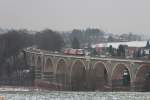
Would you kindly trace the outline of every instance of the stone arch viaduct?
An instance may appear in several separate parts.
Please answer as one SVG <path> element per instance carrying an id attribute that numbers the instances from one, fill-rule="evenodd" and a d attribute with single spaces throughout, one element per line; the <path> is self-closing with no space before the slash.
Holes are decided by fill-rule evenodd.
<path id="1" fill-rule="evenodd" d="M 97 90 L 104 91 L 109 90 L 107 91 L 115 90 L 136 91 L 143 91 L 148 88 L 147 79 L 148 75 L 149 77 L 150 65 L 150 61 L 133 60 L 108 58 L 97 58 L 93 57 L 77 56 L 66 55 L 56 54 L 52 54 L 48 52 L 44 51 L 25 49 L 24 52 L 27 65 L 28 65 L 34 68 L 34 85 L 52 89 L 63 90 L 92 90 L 90 91 Z M 124 85 L 124 79 L 123 75 L 125 74 L 125 70 L 128 75 L 128 84 Z"/>

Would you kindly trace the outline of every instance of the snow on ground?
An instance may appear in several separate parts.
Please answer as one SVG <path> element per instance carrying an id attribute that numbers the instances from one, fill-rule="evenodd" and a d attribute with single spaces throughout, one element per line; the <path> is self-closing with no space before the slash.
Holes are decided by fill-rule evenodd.
<path id="1" fill-rule="evenodd" d="M 17 93 L 13 92 L 14 93 L 10 92 L 6 92 L 0 93 L 0 97 L 1 96 L 5 98 L 5 100 L 150 100 L 150 93 L 148 92 L 97 92 L 99 91 L 93 92 L 75 92 L 71 91 L 73 92 L 65 91 L 53 91 L 45 92 L 41 91 L 43 92 L 15 92 Z"/>
<path id="2" fill-rule="evenodd" d="M 14 92 L 20 91 L 24 91 L 22 92 L 29 91 L 42 91 L 43 89 L 36 88 L 32 87 L 24 87 L 10 86 L 1 86 L 0 89 L 0 91 L 16 91 Z"/>
<path id="3" fill-rule="evenodd" d="M 145 47 L 147 43 L 147 41 L 132 41 L 130 42 L 118 42 L 104 43 L 96 44 L 92 45 L 92 48 L 99 47 L 109 47 L 111 44 L 113 48 L 118 48 L 120 44 L 121 45 L 128 45 L 128 47 Z"/>

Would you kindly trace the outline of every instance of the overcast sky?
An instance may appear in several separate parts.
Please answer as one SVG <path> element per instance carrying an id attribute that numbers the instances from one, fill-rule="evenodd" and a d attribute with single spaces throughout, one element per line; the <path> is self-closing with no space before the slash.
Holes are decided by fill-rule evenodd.
<path id="1" fill-rule="evenodd" d="M 75 28 L 84 29 L 89 27 L 90 28 L 99 28 L 107 32 L 116 33 L 125 33 L 129 32 L 144 33 L 150 33 L 150 0 L 0 0 L 0 27 L 5 28 L 16 28 L 14 29 L 25 28 L 35 30 L 41 30 L 45 28 L 50 28 L 56 30 L 62 31 L 71 30 Z"/>

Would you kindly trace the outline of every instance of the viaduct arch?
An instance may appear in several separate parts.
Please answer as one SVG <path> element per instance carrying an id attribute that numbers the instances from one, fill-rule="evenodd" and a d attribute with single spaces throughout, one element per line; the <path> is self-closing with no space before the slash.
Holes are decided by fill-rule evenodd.
<path id="1" fill-rule="evenodd" d="M 116 87 L 120 90 L 125 87 L 129 87 L 130 87 L 131 79 L 131 72 L 129 66 L 128 66 L 125 64 L 120 63 L 118 64 L 113 68 L 111 78 L 112 82 L 112 86 L 114 89 L 115 91 Z M 124 77 L 125 79 L 125 75 L 127 75 L 126 78 L 127 78 L 125 81 Z M 125 88 L 127 89 L 129 88 Z"/>
<path id="2" fill-rule="evenodd" d="M 34 55 L 30 56 L 32 57 L 31 60 L 32 66 L 34 66 L 36 62 L 35 63 L 36 59 L 35 61 L 35 56 Z"/>
<path id="3" fill-rule="evenodd" d="M 60 90 L 64 89 L 64 88 L 66 84 L 66 76 L 67 68 L 67 64 L 65 59 L 59 59 L 56 64 L 57 64 L 56 67 L 56 72 L 55 73 L 56 77 L 56 81 L 58 84 L 58 89 Z"/>
<path id="4" fill-rule="evenodd" d="M 139 88 L 136 89 L 140 90 L 147 91 L 149 88 L 148 84 L 150 83 L 149 80 L 150 80 L 149 75 L 150 77 L 150 65 L 148 64 L 142 64 L 137 70 L 134 77 L 134 85 Z"/>
<path id="5" fill-rule="evenodd" d="M 86 67 L 84 63 L 80 60 L 75 60 L 72 65 L 71 67 L 71 71 L 70 75 L 71 77 L 70 78 L 71 82 L 71 86 L 72 90 L 78 91 L 76 90 L 82 90 L 86 89 Z"/>
<path id="6" fill-rule="evenodd" d="M 100 61 L 99 61 L 95 63 L 93 67 L 93 69 L 92 80 L 91 80 L 93 84 L 92 85 L 94 86 L 92 86 L 94 90 L 98 90 L 96 89 L 101 90 L 102 90 L 106 87 L 104 86 L 107 85 L 108 81 L 108 77 L 109 77 L 107 68 L 106 67 L 105 63 L 104 63 Z"/>
<path id="7" fill-rule="evenodd" d="M 49 81 L 53 82 L 54 69 L 53 66 L 54 68 L 53 63 L 51 58 L 47 58 L 45 64 L 43 68 L 43 77 L 45 81 Z"/>
<path id="8" fill-rule="evenodd" d="M 38 56 L 37 59 L 35 69 L 35 74 L 36 72 L 35 76 L 37 79 L 41 79 L 42 77 L 42 60 L 40 56 Z"/>

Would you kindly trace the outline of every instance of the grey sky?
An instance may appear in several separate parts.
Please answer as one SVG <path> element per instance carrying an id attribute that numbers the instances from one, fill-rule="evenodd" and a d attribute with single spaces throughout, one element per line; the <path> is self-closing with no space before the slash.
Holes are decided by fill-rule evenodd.
<path id="1" fill-rule="evenodd" d="M 98 28 L 102 29 L 107 32 L 119 33 L 128 32 L 146 33 L 150 33 L 150 0 L 0 0 L 0 27 L 5 28 L 24 28 L 36 30 L 40 30 L 46 28 L 51 28 L 51 29 L 64 31 L 73 29 L 74 28 L 84 29 L 88 27 L 93 28 Z"/>

